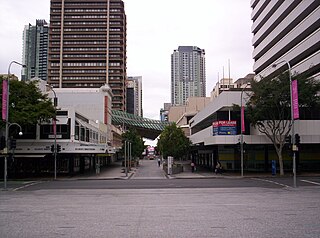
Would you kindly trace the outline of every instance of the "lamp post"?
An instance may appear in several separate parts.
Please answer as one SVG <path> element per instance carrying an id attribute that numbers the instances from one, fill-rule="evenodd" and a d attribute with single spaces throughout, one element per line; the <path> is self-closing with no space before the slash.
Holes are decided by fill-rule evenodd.
<path id="1" fill-rule="evenodd" d="M 130 165 L 131 149 L 131 142 L 126 140 L 125 141 L 124 155 L 125 159 L 125 169 L 126 177 L 128 177 L 128 171 L 130 171 Z"/>
<path id="2" fill-rule="evenodd" d="M 250 85 L 249 81 L 243 89 L 242 88 L 241 94 L 241 125 L 240 142 L 241 158 L 241 177 L 243 177 L 244 173 L 244 167 L 243 169 L 244 165 L 244 154 L 243 141 L 244 121 L 244 112 L 242 110 L 244 110 L 243 107 L 243 93 L 246 88 Z"/>
<path id="3" fill-rule="evenodd" d="M 56 118 L 54 118 L 53 121 L 54 140 L 54 178 L 56 181 L 57 175 L 57 149 L 56 132 Z M 57 103 L 58 103 L 56 93 L 52 86 L 48 84 L 46 84 L 54 94 L 54 105 L 55 111 L 56 113 Z"/>
<path id="4" fill-rule="evenodd" d="M 6 124 L 5 133 L 6 147 L 4 151 L 5 151 L 4 164 L 4 190 L 8 189 L 7 188 L 7 164 L 8 150 L 9 142 L 8 144 L 9 133 L 9 129 L 11 125 L 18 125 L 20 128 L 20 133 L 18 134 L 22 135 L 21 128 L 21 126 L 15 123 L 10 124 L 9 119 L 9 105 L 10 83 L 10 78 L 11 72 L 10 74 L 11 65 L 13 64 L 17 64 L 23 67 L 27 66 L 16 61 L 11 61 L 8 67 L 8 75 L 7 79 L 3 81 L 3 85 L 2 112 L 2 118 L 5 122 Z"/>
<path id="5" fill-rule="evenodd" d="M 132 153 L 132 144 L 133 143 L 129 142 L 129 171 L 131 171 L 131 161 L 132 157 L 131 159 Z"/>
<path id="6" fill-rule="evenodd" d="M 127 142 L 125 139 L 124 144 L 125 142 L 124 149 L 124 160 L 125 170 L 126 178 L 127 176 Z"/>
<path id="7" fill-rule="evenodd" d="M 293 156 L 292 154 L 293 160 L 293 183 L 294 189 L 296 186 L 296 155 L 294 147 L 295 143 L 295 139 L 294 132 L 295 134 L 294 121 L 294 116 L 293 103 L 292 98 L 293 100 L 292 89 L 292 84 L 291 71 L 291 67 L 289 62 L 285 60 L 282 60 L 272 65 L 273 69 L 274 68 L 278 67 L 276 66 L 282 63 L 286 63 L 288 67 L 289 78 L 290 86 L 290 97 L 291 115 L 291 122 L 292 126 L 291 135 L 291 140 L 293 151 Z"/>

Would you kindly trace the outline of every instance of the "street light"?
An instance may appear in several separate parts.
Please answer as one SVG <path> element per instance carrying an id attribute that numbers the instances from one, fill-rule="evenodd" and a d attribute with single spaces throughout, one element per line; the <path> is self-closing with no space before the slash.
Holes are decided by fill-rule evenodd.
<path id="1" fill-rule="evenodd" d="M 291 136 L 291 140 L 293 151 L 293 186 L 296 187 L 296 155 L 294 147 L 295 143 L 294 128 L 294 115 L 293 104 L 292 97 L 293 99 L 292 90 L 292 84 L 291 71 L 291 67 L 289 62 L 285 60 L 281 60 L 281 61 L 272 65 L 273 69 L 274 68 L 278 67 L 276 66 L 282 63 L 286 63 L 288 67 L 289 78 L 290 86 L 290 97 L 291 115 L 291 121 L 292 127 Z"/>
<path id="2" fill-rule="evenodd" d="M 57 149 L 56 132 L 56 118 L 54 118 L 53 121 L 54 140 L 54 178 L 56 181 L 57 175 Z M 58 102 L 57 99 L 56 93 L 52 86 L 48 84 L 45 85 L 50 88 L 50 89 L 54 94 L 54 103 L 55 113 L 56 111 Z"/>
<path id="3" fill-rule="evenodd" d="M 249 81 L 243 89 L 242 88 L 241 95 L 241 123 L 240 121 L 241 125 L 240 141 L 241 155 L 241 177 L 243 177 L 244 173 L 243 169 L 244 165 L 244 156 L 243 141 L 244 121 L 244 115 L 243 102 L 242 104 L 243 100 L 243 94 L 244 90 L 248 87 L 247 86 L 251 85 Z"/>
<path id="4" fill-rule="evenodd" d="M 9 119 L 9 96 L 10 92 L 9 88 L 10 84 L 10 78 L 11 72 L 10 74 L 11 65 L 13 64 L 17 64 L 23 67 L 26 67 L 26 65 L 20 63 L 15 61 L 11 61 L 8 67 L 8 75 L 7 79 L 3 81 L 3 89 L 2 108 L 2 118 L 5 122 L 6 124 L 5 133 L 6 147 L 4 151 L 5 151 L 4 164 L 4 190 L 8 189 L 7 188 L 7 164 L 8 150 L 9 142 L 8 144 L 9 133 L 9 129 L 11 125 L 17 125 L 20 127 L 20 131 L 19 136 L 21 132 L 22 134 L 21 126 L 16 123 L 14 123 L 10 124 Z"/>
<path id="5" fill-rule="evenodd" d="M 128 169 L 130 172 L 130 165 L 129 165 L 131 162 L 130 158 L 131 156 L 131 142 L 126 140 L 123 142 L 125 142 L 124 153 L 125 164 L 125 168 L 126 178 L 128 175 Z"/>

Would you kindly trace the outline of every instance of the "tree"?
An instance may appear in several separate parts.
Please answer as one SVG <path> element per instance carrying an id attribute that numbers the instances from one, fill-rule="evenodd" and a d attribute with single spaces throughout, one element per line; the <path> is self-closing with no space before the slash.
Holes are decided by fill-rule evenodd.
<path id="1" fill-rule="evenodd" d="M 10 80 L 9 114 L 9 122 L 14 122 L 20 124 L 21 126 L 28 125 L 33 125 L 38 123 L 42 121 L 46 121 L 51 118 L 55 117 L 55 109 L 51 101 L 46 94 L 43 94 L 37 86 L 38 81 L 24 81 Z M 3 78 L 0 78 L 1 86 L 1 95 L 2 93 L 2 86 Z M 5 124 L 2 121 L 2 128 Z M 1 111 L 2 109 L 2 103 L 1 105 Z"/>
<path id="2" fill-rule="evenodd" d="M 165 127 L 165 128 L 160 135 L 160 137 L 157 143 L 157 147 L 158 149 L 165 158 L 167 158 L 167 156 L 172 156 L 175 158 L 182 158 L 182 156 L 187 154 L 188 151 L 191 144 L 190 140 L 185 135 L 182 129 L 179 127 L 174 123 L 173 123 L 169 125 Z"/>
<path id="3" fill-rule="evenodd" d="M 123 146 L 122 145 L 122 150 L 125 151 L 124 148 L 125 143 L 123 142 L 128 141 L 131 142 L 131 155 L 136 158 L 141 156 L 143 152 L 146 147 L 142 138 L 137 132 L 135 129 L 129 129 L 129 130 L 122 134 Z"/>
<path id="4" fill-rule="evenodd" d="M 259 131 L 267 136 L 273 144 L 278 157 L 280 170 L 280 175 L 284 175 L 282 152 L 285 143 L 285 139 L 289 134 L 292 127 L 291 114 L 290 82 L 288 73 L 284 73 L 273 79 L 262 79 L 259 81 L 252 82 L 252 88 L 253 94 L 248 103 L 248 117 L 251 122 Z M 319 106 L 320 98 L 317 93 L 320 91 L 320 83 L 312 78 L 301 76 L 294 78 L 298 80 L 298 85 L 299 109 L 302 109 L 312 111 L 314 108 Z"/>

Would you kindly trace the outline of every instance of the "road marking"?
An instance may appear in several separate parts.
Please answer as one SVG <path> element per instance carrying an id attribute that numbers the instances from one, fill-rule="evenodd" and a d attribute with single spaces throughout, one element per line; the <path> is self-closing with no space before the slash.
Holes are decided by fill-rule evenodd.
<path id="1" fill-rule="evenodd" d="M 23 186 L 13 189 L 12 191 L 17 191 L 25 188 L 31 186 L 38 184 L 43 183 L 43 181 L 35 181 L 37 182 L 32 182 Z"/>
<path id="2" fill-rule="evenodd" d="M 261 181 L 272 183 L 277 185 L 285 187 L 290 188 L 290 186 L 280 183 L 270 180 L 266 179 L 255 178 L 251 178 L 251 179 Z"/>
<path id="3" fill-rule="evenodd" d="M 320 183 L 315 182 L 307 180 L 300 180 L 300 181 L 313 184 L 318 185 L 320 186 Z"/>

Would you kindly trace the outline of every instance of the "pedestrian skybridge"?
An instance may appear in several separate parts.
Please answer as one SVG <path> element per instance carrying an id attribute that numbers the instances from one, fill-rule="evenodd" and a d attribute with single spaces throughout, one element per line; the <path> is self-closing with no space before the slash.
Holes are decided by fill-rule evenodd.
<path id="1" fill-rule="evenodd" d="M 137 130 L 138 133 L 141 137 L 153 140 L 157 138 L 161 133 L 168 124 L 169 126 L 169 122 L 165 122 L 157 120 L 145 118 L 121 111 L 117 110 L 112 110 L 112 124 L 114 125 L 118 125 L 125 126 L 129 128 L 133 128 Z"/>

